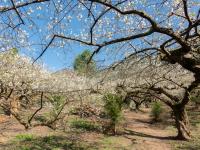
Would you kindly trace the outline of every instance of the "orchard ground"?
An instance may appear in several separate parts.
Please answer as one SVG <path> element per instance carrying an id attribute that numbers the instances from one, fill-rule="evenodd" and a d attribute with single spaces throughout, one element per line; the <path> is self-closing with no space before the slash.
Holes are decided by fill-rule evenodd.
<path id="1" fill-rule="evenodd" d="M 178 141 L 173 138 L 176 134 L 176 130 L 173 126 L 173 121 L 170 117 L 165 114 L 168 119 L 163 122 L 153 123 L 150 114 L 150 109 L 142 109 L 142 111 L 138 112 L 131 111 L 127 110 L 124 113 L 123 125 L 121 127 L 117 135 L 106 135 L 96 130 L 93 130 L 75 129 L 69 126 L 65 130 L 65 132 L 58 130 L 53 130 L 46 127 L 37 127 L 26 131 L 15 119 L 11 117 L 7 117 L 3 115 L 0 116 L 0 149 L 5 150 L 60 150 L 66 150 L 70 149 L 79 150 L 93 149 L 104 150 L 146 150 L 186 150 L 190 149 L 195 150 L 200 149 L 200 135 L 197 133 L 200 133 L 200 110 L 189 111 L 189 116 L 191 124 L 191 127 L 193 138 L 191 141 Z M 73 119 L 69 117 L 68 122 Z"/>

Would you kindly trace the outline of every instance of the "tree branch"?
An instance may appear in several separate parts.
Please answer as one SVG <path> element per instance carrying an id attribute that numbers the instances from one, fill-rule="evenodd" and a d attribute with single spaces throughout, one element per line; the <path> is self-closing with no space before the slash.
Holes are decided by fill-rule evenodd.
<path id="1" fill-rule="evenodd" d="M 24 22 L 20 14 L 15 5 L 13 0 L 11 0 L 11 2 L 13 6 L 13 8 L 15 11 L 20 20 L 21 20 L 22 24 L 24 24 Z"/>
<path id="2" fill-rule="evenodd" d="M 172 100 L 176 102 L 179 102 L 180 101 L 177 97 L 170 94 L 162 88 L 161 87 L 155 88 L 157 87 L 151 87 L 150 89 L 156 92 L 161 93 L 165 95 Z"/>
<path id="3" fill-rule="evenodd" d="M 192 25 L 192 22 L 190 18 L 188 13 L 188 9 L 187 0 L 182 0 L 184 8 L 184 12 L 185 16 L 187 19 L 189 23 L 189 26 Z"/>
<path id="4" fill-rule="evenodd" d="M 40 108 L 37 109 L 32 115 L 28 121 L 29 124 L 31 124 L 31 122 L 34 117 L 43 107 L 43 92 L 41 93 L 40 104 Z"/>
<path id="5" fill-rule="evenodd" d="M 15 9 L 19 8 L 33 4 L 44 2 L 49 1 L 51 0 L 33 0 L 33 1 L 22 3 L 19 4 L 11 7 L 4 7 L 0 9 L 0 12 L 3 13 L 11 10 L 15 10 Z"/>

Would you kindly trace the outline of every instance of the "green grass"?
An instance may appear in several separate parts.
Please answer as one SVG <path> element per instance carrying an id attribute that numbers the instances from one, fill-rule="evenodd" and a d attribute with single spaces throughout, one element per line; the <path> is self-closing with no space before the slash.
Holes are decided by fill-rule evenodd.
<path id="1" fill-rule="evenodd" d="M 174 145 L 174 150 L 199 150 L 200 148 L 200 135 L 198 136 L 193 137 L 193 139 L 189 141 L 182 141 L 176 142 L 175 144 L 171 144 Z"/>
<path id="2" fill-rule="evenodd" d="M 17 136 L 16 134 L 15 140 L 18 141 L 30 141 L 34 139 L 34 136 L 31 134 L 18 134 Z"/>
<path id="3" fill-rule="evenodd" d="M 133 143 L 132 144 L 131 140 L 128 139 L 123 137 L 115 136 L 106 136 L 101 140 L 100 145 L 102 145 L 103 149 L 104 150 L 119 150 L 117 149 L 124 150 L 129 150 Z"/>
<path id="4" fill-rule="evenodd" d="M 73 128 L 82 130 L 87 131 L 99 131 L 100 129 L 100 125 L 92 123 L 92 122 L 82 119 L 74 119 L 70 121 L 70 127 Z"/>
<path id="5" fill-rule="evenodd" d="M 9 144 L 7 145 L 5 150 L 87 150 L 90 145 L 85 144 L 87 143 L 82 143 L 81 141 L 69 139 L 69 138 L 64 136 L 60 136 L 50 135 L 52 136 L 39 137 L 31 135 L 25 134 L 19 134 L 21 135 L 17 135 L 13 141 Z"/>

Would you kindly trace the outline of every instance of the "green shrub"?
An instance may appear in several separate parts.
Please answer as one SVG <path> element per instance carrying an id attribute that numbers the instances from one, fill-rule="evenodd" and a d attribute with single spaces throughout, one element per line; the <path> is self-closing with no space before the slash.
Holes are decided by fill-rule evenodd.
<path id="1" fill-rule="evenodd" d="M 109 94 L 104 95 L 103 99 L 105 104 L 104 103 L 104 108 L 106 115 L 110 120 L 110 129 L 113 130 L 114 134 L 115 134 L 116 130 L 116 126 L 122 119 L 122 113 L 123 101 L 121 97 L 115 94 L 107 93 Z"/>
<path id="2" fill-rule="evenodd" d="M 34 136 L 31 134 L 18 134 L 17 136 L 16 134 L 16 138 L 15 136 L 16 140 L 21 141 L 30 141 L 34 139 Z"/>
<path id="3" fill-rule="evenodd" d="M 98 128 L 100 128 L 98 124 L 95 124 L 89 121 L 82 119 L 75 119 L 77 120 L 73 120 L 70 122 L 70 126 L 73 128 L 84 130 L 89 131 L 95 131 L 100 129 Z"/>
<path id="4" fill-rule="evenodd" d="M 162 106 L 160 102 L 154 102 L 152 106 L 151 114 L 153 118 L 154 122 L 155 120 L 156 122 L 161 120 L 160 116 L 161 118 L 161 112 L 162 114 L 163 110 Z"/>
<path id="5" fill-rule="evenodd" d="M 95 73 L 96 69 L 96 64 L 94 60 L 92 59 L 88 65 L 88 62 L 89 60 L 92 55 L 92 52 L 88 50 L 86 50 L 84 51 L 76 57 L 75 61 L 74 62 L 74 70 L 78 72 L 81 75 L 89 75 Z"/>
<path id="6" fill-rule="evenodd" d="M 53 95 L 52 97 L 51 95 L 50 101 L 53 107 L 51 113 L 50 111 L 50 115 L 52 118 L 56 117 L 63 106 L 65 102 L 64 96 L 58 95 Z"/>
<path id="7" fill-rule="evenodd" d="M 25 141 L 21 140 L 21 141 L 15 139 L 14 141 L 9 142 L 9 144 L 6 144 L 5 150 L 84 150 L 88 149 L 88 145 L 83 142 L 79 141 L 75 141 L 69 137 L 69 139 L 67 134 L 67 136 L 63 136 L 58 133 L 54 133 L 56 134 L 45 136 L 36 136 L 31 140 L 29 141 Z M 20 134 L 20 140 L 22 136 Z M 23 137 L 22 139 L 24 139 Z M 58 134 L 60 135 L 57 135 Z"/>
<path id="8" fill-rule="evenodd" d="M 22 146 L 21 145 L 20 150 L 30 150 L 32 149 L 28 146 Z"/>
<path id="9" fill-rule="evenodd" d="M 40 122 L 44 122 L 48 119 L 46 117 L 39 115 L 41 116 L 35 116 L 35 120 Z"/>

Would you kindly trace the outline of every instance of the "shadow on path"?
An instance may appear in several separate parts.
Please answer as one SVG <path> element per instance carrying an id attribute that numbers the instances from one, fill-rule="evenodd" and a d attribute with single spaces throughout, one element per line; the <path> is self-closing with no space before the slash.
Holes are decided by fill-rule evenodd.
<path id="1" fill-rule="evenodd" d="M 165 137 L 152 135 L 148 134 L 135 131 L 127 129 L 125 129 L 125 134 L 128 135 L 136 136 L 140 137 L 151 138 L 162 140 L 176 140 L 176 137 L 172 136 L 169 136 Z"/>

